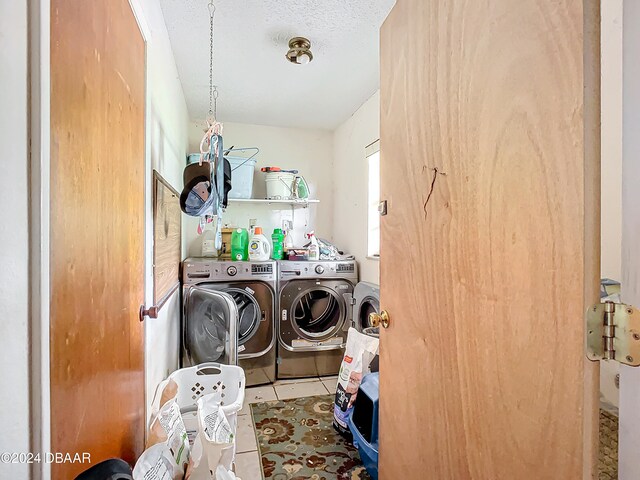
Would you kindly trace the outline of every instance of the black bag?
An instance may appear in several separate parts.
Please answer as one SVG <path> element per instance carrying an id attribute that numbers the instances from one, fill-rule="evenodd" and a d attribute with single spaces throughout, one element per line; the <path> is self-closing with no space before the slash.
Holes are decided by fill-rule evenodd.
<path id="1" fill-rule="evenodd" d="M 230 163 L 225 156 L 224 159 L 224 192 L 222 204 L 223 207 L 226 208 L 228 204 L 228 196 L 229 192 L 232 188 L 231 180 L 232 176 L 232 171 Z"/>
<path id="2" fill-rule="evenodd" d="M 113 458 L 99 463 L 78 475 L 75 480 L 133 480 L 132 470 L 128 463 L 121 459 L 117 459 Z"/>

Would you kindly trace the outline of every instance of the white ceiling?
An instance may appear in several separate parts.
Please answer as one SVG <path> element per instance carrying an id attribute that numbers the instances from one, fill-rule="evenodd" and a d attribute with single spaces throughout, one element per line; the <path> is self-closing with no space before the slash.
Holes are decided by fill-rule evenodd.
<path id="1" fill-rule="evenodd" d="M 379 87 L 379 28 L 396 0 L 215 0 L 214 82 L 219 88 L 218 119 L 223 121 L 293 127 L 334 129 L 356 111 Z M 191 119 L 203 120 L 208 112 L 209 54 L 209 18 L 206 0 L 160 0 Z M 293 65 L 285 59 L 289 38 L 302 35 L 311 41 L 314 60 L 308 65 Z"/>

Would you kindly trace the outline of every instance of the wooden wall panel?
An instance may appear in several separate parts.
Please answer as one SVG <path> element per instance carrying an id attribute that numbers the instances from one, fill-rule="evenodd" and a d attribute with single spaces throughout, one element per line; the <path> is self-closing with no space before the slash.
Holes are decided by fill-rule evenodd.
<path id="1" fill-rule="evenodd" d="M 144 300 L 144 166 L 145 46 L 128 0 L 51 0 L 51 327 L 51 412 L 52 452 L 89 452 L 93 463 L 114 456 L 133 462 L 144 446 L 144 378 L 143 328 L 137 318 L 138 307 Z M 64 464 L 52 466 L 53 478 L 70 479 L 89 465 Z"/>
<path id="2" fill-rule="evenodd" d="M 469 2 L 454 0 L 398 0 L 381 32 L 381 198 L 388 200 L 388 215 L 381 219 L 381 306 L 390 312 L 391 326 L 381 333 L 381 381 L 380 478 L 457 480 L 574 479 L 591 478 L 594 438 L 594 367 L 583 360 L 583 318 L 586 304 L 597 301 L 599 249 L 598 223 L 599 137 L 598 1 L 496 0 Z"/>
<path id="3" fill-rule="evenodd" d="M 153 262 L 154 282 L 154 305 L 158 305 L 167 299 L 180 285 L 179 271 L 182 255 L 181 249 L 182 235 L 181 225 L 182 215 L 179 198 L 179 194 L 158 172 L 154 171 L 154 204 L 153 208 L 154 242 Z"/>

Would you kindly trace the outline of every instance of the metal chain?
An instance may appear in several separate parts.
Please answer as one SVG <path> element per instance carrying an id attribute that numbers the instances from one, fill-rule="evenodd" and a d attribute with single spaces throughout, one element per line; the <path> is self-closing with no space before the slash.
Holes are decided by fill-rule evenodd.
<path id="1" fill-rule="evenodd" d="M 213 83 L 213 68 L 214 46 L 214 23 L 215 7 L 213 0 L 209 0 L 208 7 L 210 18 L 210 53 L 209 84 L 209 105 L 208 120 L 213 120 L 214 122 L 217 118 L 217 101 L 218 93 L 216 88 Z"/>

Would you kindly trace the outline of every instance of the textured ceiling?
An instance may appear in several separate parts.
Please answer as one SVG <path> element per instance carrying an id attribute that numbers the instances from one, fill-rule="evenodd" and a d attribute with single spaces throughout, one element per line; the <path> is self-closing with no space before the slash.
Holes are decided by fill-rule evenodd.
<path id="1" fill-rule="evenodd" d="M 396 0 L 215 0 L 214 82 L 219 88 L 218 120 L 223 121 L 294 127 L 334 129 L 349 117 L 379 87 L 379 28 Z M 204 119 L 208 110 L 209 54 L 209 20 L 206 0 L 160 0 L 192 121 Z M 308 65 L 293 65 L 285 59 L 289 38 L 303 35 L 311 40 L 314 60 Z"/>

